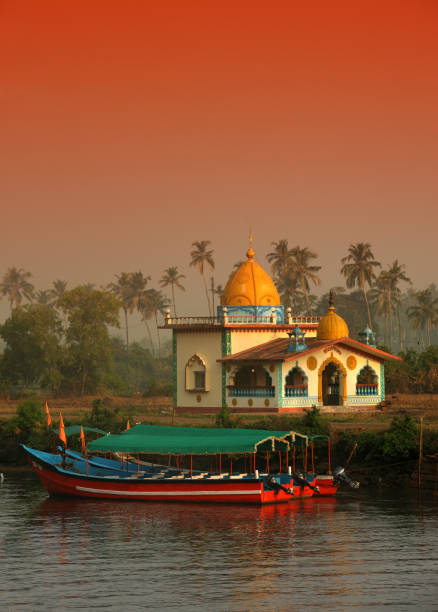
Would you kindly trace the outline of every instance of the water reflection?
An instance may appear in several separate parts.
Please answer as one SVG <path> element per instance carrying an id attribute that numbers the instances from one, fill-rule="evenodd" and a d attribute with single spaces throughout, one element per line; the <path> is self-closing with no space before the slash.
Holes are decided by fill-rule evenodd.
<path id="1" fill-rule="evenodd" d="M 366 492 L 356 496 L 297 500 L 285 505 L 259 507 L 135 502 L 49 499 L 33 479 L 16 477 L 0 490 L 0 560 L 3 564 L 0 582 L 0 598 L 12 609 L 38 609 L 90 607 L 113 609 L 151 608 L 193 610 L 286 610 L 297 607 L 333 609 L 390 605 L 401 610 L 421 603 L 422 610 L 434 609 L 438 594 L 435 584 L 438 567 L 438 519 L 435 504 L 419 506 L 416 500 L 389 495 L 378 498 Z"/>

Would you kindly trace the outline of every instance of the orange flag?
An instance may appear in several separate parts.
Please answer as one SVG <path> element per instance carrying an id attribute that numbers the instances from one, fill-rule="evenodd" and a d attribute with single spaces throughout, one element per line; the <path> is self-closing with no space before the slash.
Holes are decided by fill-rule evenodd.
<path id="1" fill-rule="evenodd" d="M 129 418 L 127 422 L 126 430 L 129 430 L 130 429 L 130 425 Z"/>
<path id="2" fill-rule="evenodd" d="M 59 433 L 59 439 L 64 442 L 66 449 L 67 447 L 67 440 L 64 428 L 64 424 L 61 412 L 60 414 Z"/>
<path id="3" fill-rule="evenodd" d="M 45 404 L 45 409 L 47 417 L 47 427 L 50 427 L 52 423 L 52 422 L 49 410 L 47 400 Z"/>
<path id="4" fill-rule="evenodd" d="M 81 449 L 82 453 L 85 453 L 85 446 L 86 448 L 84 432 L 81 424 L 80 438 L 81 442 Z"/>

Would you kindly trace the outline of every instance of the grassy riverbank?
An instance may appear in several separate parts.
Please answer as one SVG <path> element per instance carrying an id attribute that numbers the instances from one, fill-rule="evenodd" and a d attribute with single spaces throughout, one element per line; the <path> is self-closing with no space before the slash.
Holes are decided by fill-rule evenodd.
<path id="1" fill-rule="evenodd" d="M 171 397 L 158 397 L 146 398 L 139 396 L 126 397 L 104 396 L 84 396 L 80 397 L 59 398 L 49 401 L 49 406 L 54 422 L 58 421 L 60 411 L 67 423 L 74 421 L 80 423 L 81 419 L 87 419 L 96 399 L 100 399 L 103 406 L 118 413 L 121 418 L 128 417 L 137 422 L 144 422 L 160 424 L 171 424 L 193 426 L 214 426 L 216 415 L 208 415 L 188 413 L 173 416 Z M 347 430 L 352 432 L 375 431 L 383 431 L 389 427 L 393 416 L 408 414 L 416 419 L 423 415 L 426 427 L 438 428 L 438 395 L 397 394 L 389 398 L 383 410 L 372 411 L 343 412 L 341 407 L 321 417 L 331 431 L 336 432 Z M 261 420 L 277 422 L 295 418 L 289 415 L 255 414 L 247 413 L 234 416 L 243 426 L 250 425 Z M 4 400 L 0 401 L 0 424 L 16 415 L 18 406 L 23 400 Z"/>

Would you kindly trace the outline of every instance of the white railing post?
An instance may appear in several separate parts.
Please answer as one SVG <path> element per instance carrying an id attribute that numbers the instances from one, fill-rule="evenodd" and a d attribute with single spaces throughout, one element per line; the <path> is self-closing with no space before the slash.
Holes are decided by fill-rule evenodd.
<path id="1" fill-rule="evenodd" d="M 225 325 L 228 324 L 228 320 L 227 307 L 224 307 L 222 313 L 223 311 L 223 322 Z"/>
<path id="2" fill-rule="evenodd" d="M 271 309 L 271 322 L 274 324 L 276 324 L 276 316 L 275 309 L 273 306 Z"/>

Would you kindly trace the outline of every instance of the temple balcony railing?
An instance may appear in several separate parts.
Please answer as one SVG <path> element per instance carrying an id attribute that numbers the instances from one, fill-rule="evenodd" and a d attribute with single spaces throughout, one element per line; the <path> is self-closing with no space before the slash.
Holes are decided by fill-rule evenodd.
<path id="1" fill-rule="evenodd" d="M 308 389 L 307 385 L 285 385 L 284 389 L 285 395 L 285 397 L 307 397 L 308 393 Z"/>
<path id="2" fill-rule="evenodd" d="M 269 397 L 275 397 L 275 386 L 240 386 L 229 385 L 227 388 L 229 397 L 260 397 L 264 398 Z"/>
<path id="3" fill-rule="evenodd" d="M 174 317 L 166 316 L 164 320 L 164 326 L 166 327 L 194 325 L 195 326 L 203 325 L 208 326 L 241 325 L 239 324 L 249 325 L 253 324 L 260 325 L 291 325 L 318 324 L 321 317 L 312 315 L 313 316 L 300 315 L 287 317 L 284 323 L 277 320 L 276 317 L 268 316 L 246 315 L 228 315 L 221 317 L 206 316 L 184 317 Z"/>
<path id="4" fill-rule="evenodd" d="M 360 383 L 356 384 L 356 395 L 360 396 L 364 396 L 377 395 L 378 393 L 378 385 L 377 383 L 367 384 L 358 384 Z"/>
<path id="5" fill-rule="evenodd" d="M 206 316 L 202 317 L 165 317 L 164 322 L 165 326 L 169 326 L 180 325 L 184 326 L 189 325 L 209 325 L 207 326 L 216 325 L 223 325 L 222 321 L 216 317 Z"/>
<path id="6" fill-rule="evenodd" d="M 286 317 L 287 319 L 286 323 L 289 324 L 297 325 L 309 323 L 318 324 L 321 318 L 321 316 L 317 315 L 295 315 L 297 316 Z"/>

